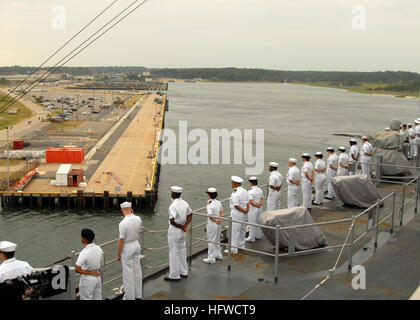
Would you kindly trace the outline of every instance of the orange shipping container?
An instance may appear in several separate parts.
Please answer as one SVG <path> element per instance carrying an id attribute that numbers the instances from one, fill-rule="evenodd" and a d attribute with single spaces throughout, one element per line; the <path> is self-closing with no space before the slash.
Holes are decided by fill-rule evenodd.
<path id="1" fill-rule="evenodd" d="M 81 163 L 84 159 L 84 149 L 82 148 L 48 148 L 46 151 L 46 162 L 49 163 Z"/>

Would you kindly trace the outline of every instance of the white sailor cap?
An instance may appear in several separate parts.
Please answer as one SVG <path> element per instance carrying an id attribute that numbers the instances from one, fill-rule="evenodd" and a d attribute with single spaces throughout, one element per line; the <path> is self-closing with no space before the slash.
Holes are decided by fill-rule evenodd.
<path id="1" fill-rule="evenodd" d="M 412 126 L 412 123 L 408 123 L 407 126 Z"/>
<path id="2" fill-rule="evenodd" d="M 325 150 L 328 151 L 334 152 L 334 148 L 333 147 L 329 147 Z"/>
<path id="3" fill-rule="evenodd" d="M 366 136 L 362 136 L 362 138 L 360 139 L 364 140 L 368 140 L 368 137 Z"/>
<path id="4" fill-rule="evenodd" d="M 232 176 L 231 179 L 232 181 L 238 183 L 242 183 L 243 181 L 243 179 L 237 176 Z"/>
<path id="5" fill-rule="evenodd" d="M 341 147 L 337 148 L 341 151 L 345 151 L 347 149 L 343 146 L 339 146 Z"/>
<path id="6" fill-rule="evenodd" d="M 251 178 L 250 176 L 248 180 L 251 181 L 257 181 L 258 180 L 257 177 L 253 176 Z"/>
<path id="7" fill-rule="evenodd" d="M 288 162 L 291 163 L 295 163 L 296 164 L 297 163 L 297 159 L 293 158 L 289 158 Z"/>
<path id="8" fill-rule="evenodd" d="M 416 119 L 414 122 L 416 124 L 420 124 L 420 121 Z"/>
<path id="9" fill-rule="evenodd" d="M 183 188 L 176 186 L 172 186 L 171 189 L 172 192 L 177 193 L 182 193 L 183 189 Z"/>
<path id="10" fill-rule="evenodd" d="M 269 162 L 269 164 L 272 168 L 273 167 L 277 168 L 279 164 L 276 162 Z"/>
<path id="11" fill-rule="evenodd" d="M 216 188 L 212 187 L 208 188 L 209 189 L 205 192 L 208 193 L 216 193 L 217 192 Z"/>
<path id="12" fill-rule="evenodd" d="M 17 244 L 7 241 L 0 241 L 0 251 L 3 252 L 14 252 L 16 250 L 17 246 Z"/>
<path id="13" fill-rule="evenodd" d="M 130 208 L 132 206 L 131 202 L 125 202 L 121 203 L 120 207 L 123 209 L 124 208 Z"/>
<path id="14" fill-rule="evenodd" d="M 311 156 L 307 153 L 304 153 L 300 156 L 303 157 L 309 157 Z"/>
<path id="15" fill-rule="evenodd" d="M 390 129 L 391 128 L 387 127 L 383 130 L 388 131 L 390 131 Z M 416 122 L 417 120 L 414 122 L 417 123 L 419 122 Z"/>
<path id="16" fill-rule="evenodd" d="M 348 141 L 353 142 L 357 143 L 357 140 L 353 138 Z"/>
<path id="17" fill-rule="evenodd" d="M 323 155 L 322 152 L 317 152 L 316 151 L 315 156 L 322 156 Z"/>

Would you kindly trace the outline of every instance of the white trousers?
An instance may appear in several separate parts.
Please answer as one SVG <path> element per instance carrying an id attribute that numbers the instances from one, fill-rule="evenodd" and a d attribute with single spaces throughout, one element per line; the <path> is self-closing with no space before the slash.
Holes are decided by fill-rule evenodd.
<path id="1" fill-rule="evenodd" d="M 270 190 L 269 189 L 269 194 L 267 200 L 267 211 L 279 210 L 280 208 L 280 197 L 281 193 L 280 191 Z"/>
<path id="2" fill-rule="evenodd" d="M 138 241 L 132 241 L 134 242 L 125 243 L 121 255 L 122 268 L 123 282 L 125 294 L 123 300 L 133 300 L 142 298 L 142 272 L 140 256 L 141 252 L 141 249 Z"/>
<path id="3" fill-rule="evenodd" d="M 96 277 L 89 275 L 81 275 L 79 284 L 79 288 L 80 300 L 102 300 L 102 288 L 101 277 Z"/>
<path id="4" fill-rule="evenodd" d="M 238 247 L 236 248 L 232 248 L 232 253 L 237 253 L 238 249 L 237 248 L 244 248 L 245 246 L 246 232 L 246 228 L 245 224 L 232 222 L 232 238 L 231 242 L 232 246 Z M 232 210 L 231 215 L 233 220 L 244 221 L 245 221 L 245 214 L 241 212 L 233 211 Z"/>
<path id="5" fill-rule="evenodd" d="M 326 179 L 326 175 L 324 174 L 318 174 L 315 178 L 315 194 L 316 194 L 315 198 L 315 202 L 318 204 L 322 204 L 323 203 L 324 195 L 324 186 Z"/>
<path id="6" fill-rule="evenodd" d="M 420 138 L 415 138 L 413 143 L 414 143 L 413 147 L 414 153 L 413 157 L 417 157 L 418 153 L 418 146 L 416 145 L 420 145 Z"/>
<path id="7" fill-rule="evenodd" d="M 207 226 L 207 238 L 209 241 L 216 242 L 220 242 L 220 238 L 221 226 L 212 221 L 208 221 Z M 211 261 L 216 261 L 216 259 L 220 259 L 223 257 L 221 253 L 221 249 L 220 245 L 208 242 L 208 259 Z"/>
<path id="8" fill-rule="evenodd" d="M 180 275 L 188 275 L 187 258 L 186 246 L 185 233 L 184 231 L 171 225 L 169 228 L 168 233 L 169 260 L 169 278 L 174 279 L 180 279 Z"/>
<path id="9" fill-rule="evenodd" d="M 327 173 L 328 191 L 328 197 L 331 198 L 335 198 L 336 196 L 332 183 L 333 178 L 335 177 L 337 172 L 336 171 L 331 169 L 329 171 L 327 168 Z"/>
<path id="10" fill-rule="evenodd" d="M 261 213 L 261 209 L 250 205 L 250 209 L 248 213 L 248 222 L 256 224 L 258 224 L 258 220 L 259 216 Z M 262 237 L 262 231 L 260 227 L 252 226 L 250 224 L 249 229 L 249 240 L 251 241 L 255 241 L 255 239 L 261 239 Z"/>
<path id="11" fill-rule="evenodd" d="M 288 188 L 287 198 L 288 208 L 291 208 L 298 207 L 298 199 L 299 187 L 296 185 L 289 185 Z"/>
<path id="12" fill-rule="evenodd" d="M 301 184 L 302 188 L 303 206 L 308 209 L 312 208 L 312 191 L 311 186 L 312 188 L 312 183 L 305 177 L 306 178 L 302 178 Z"/>
<path id="13" fill-rule="evenodd" d="M 370 177 L 370 165 L 371 157 L 362 157 L 361 159 L 362 165 L 361 163 L 362 173 L 363 174 L 369 175 L 367 176 Z"/>

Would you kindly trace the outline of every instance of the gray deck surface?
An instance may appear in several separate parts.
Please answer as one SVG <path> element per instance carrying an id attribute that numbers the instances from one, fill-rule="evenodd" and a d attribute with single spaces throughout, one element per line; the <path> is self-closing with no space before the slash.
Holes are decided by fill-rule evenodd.
<path id="1" fill-rule="evenodd" d="M 145 280 L 145 299 L 218 299 L 222 300 L 233 299 L 245 300 L 250 299 L 300 299 L 307 293 L 324 277 L 333 266 L 339 254 L 338 249 L 330 249 L 319 253 L 280 258 L 279 263 L 278 283 L 274 282 L 273 274 L 274 258 L 267 256 L 242 251 L 232 257 L 232 270 L 227 272 L 227 257 L 221 262 L 211 265 L 202 262 L 207 252 L 200 253 L 193 259 L 189 277 L 178 282 L 167 282 L 163 280 L 165 273 L 161 273 L 155 277 Z M 351 286 L 352 278 L 356 275 L 348 272 L 348 248 L 345 249 L 332 282 L 328 281 L 306 299 L 408 299 L 420 284 L 420 218 L 414 215 L 414 200 L 404 210 L 404 228 L 399 227 L 399 214 L 397 209 L 393 236 L 390 232 L 390 220 L 384 222 L 379 228 L 378 249 L 374 248 L 374 230 L 354 245 L 353 265 L 362 264 L 366 269 L 366 290 L 354 290 Z M 330 201 L 312 211 L 311 214 L 316 222 L 347 218 L 363 210 L 343 207 L 340 201 Z M 325 226 L 321 228 L 326 235 L 330 245 L 343 244 L 350 223 Z M 246 244 L 250 248 L 257 248 L 272 253 L 274 247 L 265 238 L 253 244 Z M 367 216 L 355 225 L 355 238 L 367 230 Z M 384 196 L 398 186 L 392 185 L 385 185 L 379 190 Z M 387 201 L 381 211 L 381 218 L 391 211 L 391 202 Z M 397 195 L 396 208 L 400 208 L 400 194 Z"/>

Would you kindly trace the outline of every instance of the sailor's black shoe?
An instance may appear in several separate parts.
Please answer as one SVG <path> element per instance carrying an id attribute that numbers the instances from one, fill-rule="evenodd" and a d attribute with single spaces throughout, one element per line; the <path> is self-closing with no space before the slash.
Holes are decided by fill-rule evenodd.
<path id="1" fill-rule="evenodd" d="M 180 281 L 180 279 L 174 279 L 170 278 L 167 276 L 163 278 L 165 279 L 163 280 L 168 281 Z"/>

